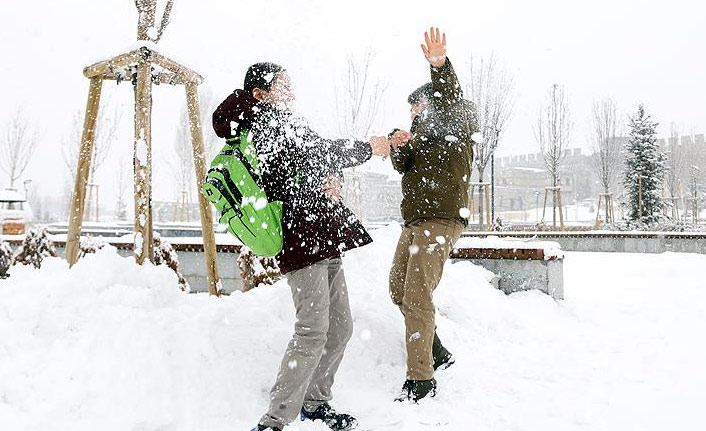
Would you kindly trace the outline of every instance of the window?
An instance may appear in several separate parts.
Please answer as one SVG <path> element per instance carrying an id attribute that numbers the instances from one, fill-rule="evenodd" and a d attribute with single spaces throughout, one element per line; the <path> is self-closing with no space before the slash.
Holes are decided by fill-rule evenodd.
<path id="1" fill-rule="evenodd" d="M 4 210 L 22 210 L 23 208 L 23 202 L 17 201 L 5 201 L 0 203 L 1 204 L 0 208 Z"/>

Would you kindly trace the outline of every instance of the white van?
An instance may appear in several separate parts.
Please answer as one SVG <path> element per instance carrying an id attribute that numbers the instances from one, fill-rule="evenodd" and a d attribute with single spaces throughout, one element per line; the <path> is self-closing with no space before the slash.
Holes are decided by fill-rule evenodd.
<path id="1" fill-rule="evenodd" d="M 15 190 L 11 189 L 0 190 L 0 223 L 2 223 L 2 235 L 21 235 L 27 233 L 32 217 L 32 212 L 25 198 Z"/>

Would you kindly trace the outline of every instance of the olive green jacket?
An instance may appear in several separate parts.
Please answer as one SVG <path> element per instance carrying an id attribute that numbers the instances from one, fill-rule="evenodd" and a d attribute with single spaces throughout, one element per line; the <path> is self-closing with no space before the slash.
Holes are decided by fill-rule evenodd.
<path id="1" fill-rule="evenodd" d="M 463 100 L 463 93 L 449 58 L 441 68 L 431 67 L 431 81 L 434 94 L 428 108 L 414 119 L 410 130 L 413 136 L 406 145 L 391 153 L 391 160 L 394 168 L 403 175 L 401 181 L 403 196 L 401 211 L 406 225 L 416 220 L 433 218 L 460 219 L 466 224 L 469 211 L 469 193 L 473 153 L 471 136 L 477 129 L 471 103 Z"/>

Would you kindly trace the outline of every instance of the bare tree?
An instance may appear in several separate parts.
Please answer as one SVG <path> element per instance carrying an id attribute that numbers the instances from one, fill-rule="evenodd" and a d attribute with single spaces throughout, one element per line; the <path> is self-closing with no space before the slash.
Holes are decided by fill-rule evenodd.
<path id="1" fill-rule="evenodd" d="M 611 187 L 617 178 L 618 172 L 621 165 L 621 154 L 622 144 L 619 138 L 619 131 L 621 127 L 619 123 L 616 105 L 614 101 L 610 97 L 593 103 L 592 120 L 592 143 L 594 154 L 594 167 L 598 175 L 600 183 L 605 194 L 610 193 Z"/>
<path id="2" fill-rule="evenodd" d="M 570 118 L 570 109 L 567 95 L 564 87 L 553 83 L 545 105 L 539 111 L 537 124 L 534 131 L 536 139 L 539 145 L 546 166 L 551 178 L 552 187 L 559 187 L 561 181 L 559 173 L 559 169 L 567 151 L 572 126 Z M 553 220 L 555 225 L 556 217 L 557 201 L 553 198 Z"/>
<path id="3" fill-rule="evenodd" d="M 682 176 L 687 182 L 685 191 L 688 191 L 688 203 L 685 203 L 684 217 L 686 218 L 687 214 L 687 210 L 691 209 L 692 217 L 692 222 L 698 223 L 699 213 L 699 194 L 702 190 L 703 166 L 706 159 L 706 155 L 703 148 L 698 145 L 695 130 L 692 128 L 689 134 L 682 140 L 685 155 L 684 172 Z"/>
<path id="4" fill-rule="evenodd" d="M 478 174 L 479 181 L 483 182 L 486 168 L 498 146 L 511 114 L 514 104 L 513 90 L 514 86 L 514 81 L 505 68 L 498 66 L 496 58 L 492 55 L 487 59 L 482 57 L 478 59 L 470 58 L 470 81 L 467 86 L 466 93 L 475 106 L 475 121 L 482 136 L 475 144 L 474 151 L 474 161 Z M 483 196 L 479 195 L 479 223 L 483 225 L 484 203 Z M 479 194 L 482 192 L 479 187 Z"/>
<path id="5" fill-rule="evenodd" d="M 668 200 L 672 218 L 678 219 L 678 197 L 682 188 L 682 181 L 685 174 L 685 169 L 688 164 L 686 158 L 687 155 L 684 147 L 681 142 L 681 137 L 678 127 L 675 123 L 671 123 L 670 128 L 670 135 L 668 141 L 668 147 L 666 152 L 667 160 L 667 169 L 665 177 L 665 187 L 669 198 Z"/>
<path id="6" fill-rule="evenodd" d="M 193 145 L 188 114 L 186 110 L 182 110 L 176 130 L 173 147 L 175 158 L 169 160 L 168 164 L 176 180 L 176 210 L 174 216 L 174 221 L 189 221 L 189 210 L 194 191 L 198 192 L 199 188 L 195 181 L 195 174 L 193 160 Z M 204 127 L 204 144 L 206 157 L 209 162 L 219 150 L 219 140 L 212 127 Z M 201 111 L 201 124 L 210 124 L 212 113 L 215 108 L 211 91 L 206 90 L 200 93 Z"/>
<path id="7" fill-rule="evenodd" d="M 88 184 L 90 188 L 85 216 L 87 219 L 92 214 L 91 208 L 96 208 L 93 214 L 97 217 L 99 204 L 96 177 L 97 171 L 105 161 L 112 145 L 117 136 L 117 130 L 121 117 L 120 112 L 116 109 L 110 111 L 103 106 L 98 112 L 95 137 L 89 172 Z M 77 110 L 74 114 L 72 131 L 69 139 L 62 142 L 62 151 L 65 165 L 69 172 L 69 178 L 75 178 L 77 170 L 78 156 L 80 150 L 83 128 L 84 110 Z M 108 106 L 109 100 L 104 105 Z"/>
<path id="8" fill-rule="evenodd" d="M 116 202 L 115 215 L 118 220 L 127 220 L 127 205 L 125 201 L 125 194 L 133 176 L 133 173 L 128 171 L 126 168 L 128 166 L 124 157 L 122 157 L 119 163 L 116 180 L 115 187 L 117 198 Z"/>
<path id="9" fill-rule="evenodd" d="M 356 139 L 364 139 L 369 134 L 370 130 L 378 119 L 383 97 L 388 85 L 379 79 L 371 83 L 370 68 L 375 55 L 370 49 L 361 59 L 349 57 L 341 88 L 337 88 L 336 95 L 336 104 L 341 118 L 340 131 L 345 136 Z"/>
<path id="10" fill-rule="evenodd" d="M 368 50 L 362 58 L 349 57 L 346 70 L 342 80 L 342 85 L 336 87 L 336 105 L 340 119 L 339 130 L 341 134 L 352 139 L 365 139 L 379 118 L 383 97 L 388 85 L 381 80 L 372 80 L 370 70 L 374 56 L 372 51 Z M 344 200 L 360 218 L 364 220 L 365 216 L 362 203 L 360 186 L 361 178 L 358 170 L 352 168 L 347 174 L 347 185 L 344 191 Z"/>
<path id="11" fill-rule="evenodd" d="M 3 135 L 0 162 L 0 166 L 9 177 L 10 182 L 9 188 L 13 189 L 17 180 L 22 176 L 33 154 L 40 136 L 37 131 L 30 126 L 21 109 L 19 107 L 7 124 Z"/>
<path id="12" fill-rule="evenodd" d="M 176 211 L 174 217 L 175 221 L 188 221 L 188 207 L 191 200 L 191 192 L 193 188 L 194 181 L 193 156 L 193 151 L 188 116 L 186 111 L 182 111 L 174 142 L 173 153 L 175 157 L 168 162 L 175 178 L 177 198 Z M 184 214 L 178 212 L 180 210 L 184 211 Z"/>

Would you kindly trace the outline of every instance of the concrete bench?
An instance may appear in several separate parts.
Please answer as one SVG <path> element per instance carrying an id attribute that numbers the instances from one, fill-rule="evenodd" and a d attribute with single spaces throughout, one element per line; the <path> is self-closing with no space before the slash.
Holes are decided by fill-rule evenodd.
<path id="1" fill-rule="evenodd" d="M 507 294 L 520 291 L 533 290 L 540 290 L 555 299 L 564 299 L 563 278 L 563 255 L 557 243 L 538 241 L 517 241 L 490 236 L 485 238 L 461 238 L 456 245 L 451 254 L 452 263 L 462 260 L 468 260 L 487 269 L 495 274 L 494 286 Z"/>

